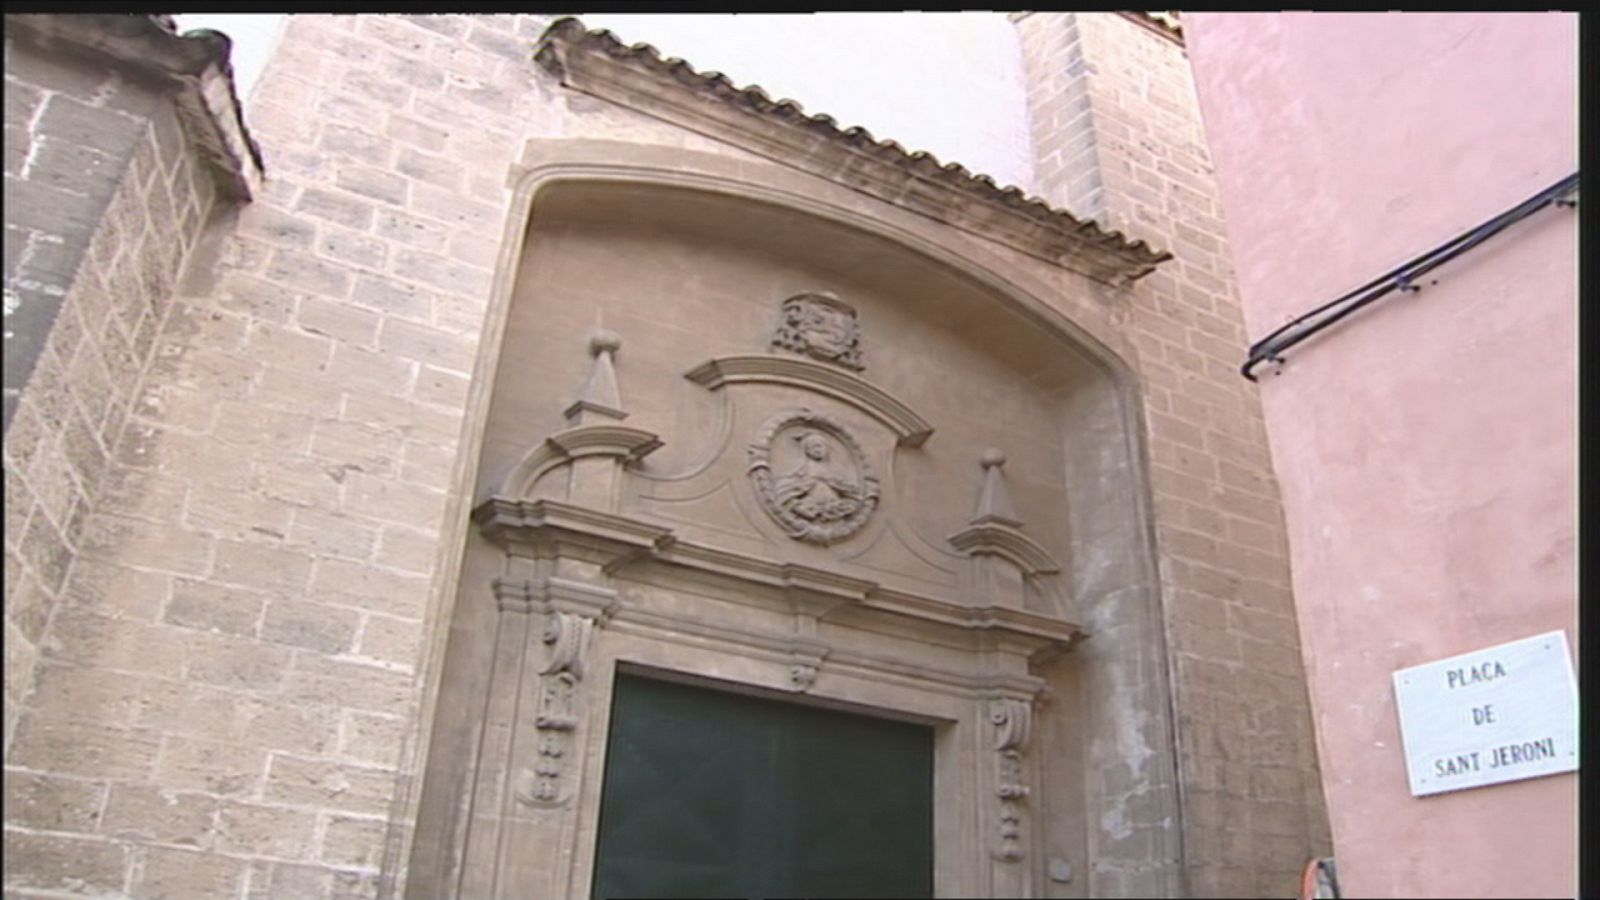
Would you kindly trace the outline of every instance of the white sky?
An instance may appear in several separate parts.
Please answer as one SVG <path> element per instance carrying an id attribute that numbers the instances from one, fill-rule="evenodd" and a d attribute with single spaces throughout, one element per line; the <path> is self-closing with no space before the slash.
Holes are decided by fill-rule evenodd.
<path id="1" fill-rule="evenodd" d="M 794 99 L 810 114 L 827 113 L 842 127 L 863 126 L 877 139 L 893 139 L 908 149 L 932 152 L 944 163 L 954 161 L 1006 183 L 1033 189 L 1032 159 L 1020 46 L 1013 27 L 1004 14 L 988 12 L 946 13 L 891 12 L 887 13 L 747 14 L 587 14 L 581 17 L 588 26 L 611 29 L 622 41 L 651 43 L 667 57 L 682 57 L 700 72 L 721 71 L 740 87 L 759 84 L 773 99 Z"/>
<path id="2" fill-rule="evenodd" d="M 1034 189 L 1020 56 L 1012 26 L 1001 13 L 902 13 L 736 14 L 584 14 L 581 19 L 591 28 L 608 28 L 628 43 L 649 42 L 668 57 L 680 56 L 700 71 L 723 71 L 737 86 L 760 85 L 773 99 L 794 99 L 810 114 L 827 113 L 842 127 L 863 126 L 879 139 L 893 139 L 910 150 L 927 150 L 944 162 L 955 161 L 1004 183 Z M 249 110 L 251 92 L 287 18 L 281 14 L 178 14 L 179 31 L 213 27 L 233 39 L 232 59 L 239 92 Z"/>
<path id="3" fill-rule="evenodd" d="M 179 14 L 174 16 L 180 32 L 201 29 L 211 29 L 223 32 L 233 41 L 231 60 L 240 97 L 248 104 L 247 98 L 276 42 L 286 18 L 284 14 Z"/>

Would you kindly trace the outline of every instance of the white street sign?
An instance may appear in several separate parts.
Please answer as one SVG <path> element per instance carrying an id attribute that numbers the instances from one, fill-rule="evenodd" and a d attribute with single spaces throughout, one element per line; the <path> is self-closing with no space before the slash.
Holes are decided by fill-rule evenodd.
<path id="1" fill-rule="evenodd" d="M 1578 766 L 1576 688 L 1565 632 L 1556 631 L 1393 672 L 1393 678 L 1411 793 L 1421 796 L 1576 770 Z"/>

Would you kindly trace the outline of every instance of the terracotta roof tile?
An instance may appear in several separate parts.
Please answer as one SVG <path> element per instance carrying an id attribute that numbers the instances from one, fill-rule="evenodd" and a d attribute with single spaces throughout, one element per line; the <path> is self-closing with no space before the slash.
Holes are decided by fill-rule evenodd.
<path id="1" fill-rule="evenodd" d="M 1120 14 L 1181 45 L 1185 43 L 1179 11 L 1125 11 Z"/>
<path id="2" fill-rule="evenodd" d="M 1118 283 L 1141 277 L 1172 256 L 1139 240 L 1130 240 L 1119 231 L 1106 231 L 1096 221 L 1079 218 L 1011 186 L 1001 187 L 989 176 L 972 172 L 957 162 L 943 163 L 926 151 L 911 152 L 894 140 L 879 140 L 863 127 L 840 128 L 834 118 L 825 114 L 807 115 L 799 103 L 788 99 L 775 101 L 757 85 L 738 87 L 722 72 L 698 72 L 681 58 L 663 58 L 657 49 L 648 43 L 625 44 L 607 29 L 589 29 L 575 17 L 564 17 L 552 23 L 539 40 L 534 59 L 569 83 L 568 65 L 575 60 L 574 54 L 596 54 L 674 83 L 730 107 L 821 136 L 835 144 L 949 189 L 954 195 L 996 206 L 1017 219 L 998 226 L 992 221 L 951 222 L 1098 279 Z M 863 188 L 887 200 L 884 194 Z"/>

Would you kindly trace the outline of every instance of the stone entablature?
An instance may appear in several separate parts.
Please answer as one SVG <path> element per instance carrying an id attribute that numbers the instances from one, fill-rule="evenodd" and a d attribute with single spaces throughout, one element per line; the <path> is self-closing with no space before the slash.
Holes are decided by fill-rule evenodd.
<path id="1" fill-rule="evenodd" d="M 608 561 L 627 559 L 630 565 L 648 560 L 716 577 L 787 591 L 799 591 L 937 627 L 968 633 L 992 632 L 1065 650 L 1087 636 L 1081 627 L 1063 618 L 974 598 L 971 602 L 895 589 L 874 581 L 797 563 L 781 563 L 679 537 L 674 531 L 638 517 L 598 512 L 590 508 L 551 500 L 515 501 L 496 498 L 478 507 L 473 516 L 480 530 L 498 542 L 529 544 L 565 540 L 591 548 L 610 548 Z"/>

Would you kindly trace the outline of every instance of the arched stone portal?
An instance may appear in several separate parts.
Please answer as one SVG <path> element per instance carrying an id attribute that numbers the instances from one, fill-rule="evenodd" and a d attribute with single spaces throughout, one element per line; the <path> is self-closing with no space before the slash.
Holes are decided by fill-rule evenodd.
<path id="1" fill-rule="evenodd" d="M 1118 886 L 1151 896 L 1178 893 L 1182 858 L 1169 700 L 1134 382 L 1096 282 L 822 179 L 767 162 L 642 145 L 552 141 L 531 144 L 519 180 L 520 225 L 508 238 L 474 389 L 475 428 L 465 455 L 458 558 L 434 615 L 441 634 L 430 675 L 431 729 L 407 891 L 413 897 L 588 897 L 593 873 L 612 687 L 621 670 L 923 723 L 933 729 L 933 875 L 936 895 L 1095 896 L 1097 873 L 1116 872 Z"/>

